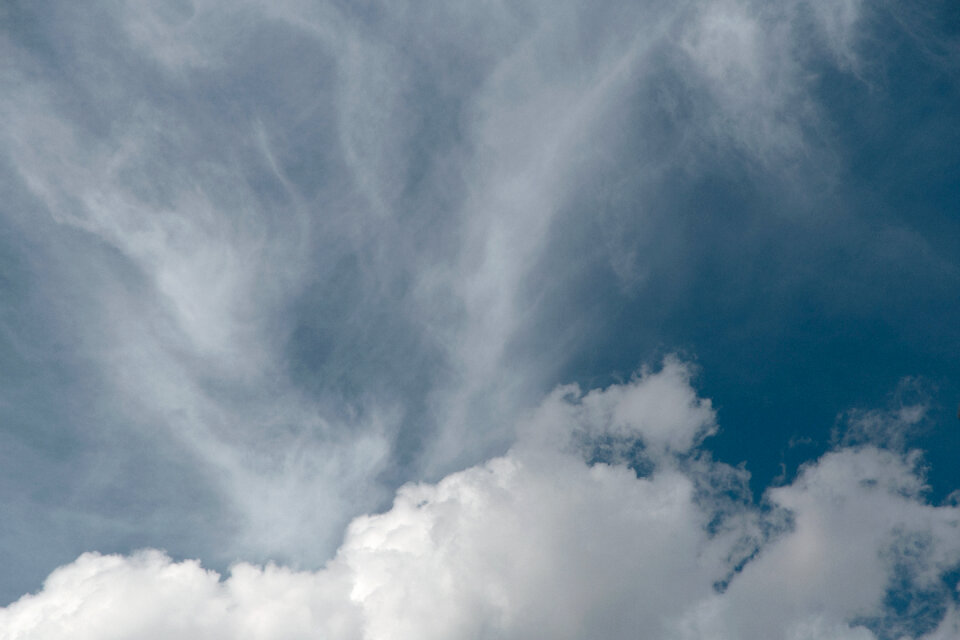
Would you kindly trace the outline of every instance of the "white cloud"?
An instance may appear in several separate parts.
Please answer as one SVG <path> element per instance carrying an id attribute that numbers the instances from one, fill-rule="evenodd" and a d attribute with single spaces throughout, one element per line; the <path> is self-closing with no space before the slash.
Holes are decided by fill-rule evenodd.
<path id="1" fill-rule="evenodd" d="M 222 582 L 216 573 L 202 569 L 196 561 L 174 562 L 157 551 L 145 551 L 128 557 L 86 554 L 70 565 L 60 568 L 49 577 L 42 593 L 22 599 L 0 614 L 0 638 L 12 639 L 73 637 L 82 640 L 113 638 L 145 639 L 174 637 L 223 639 L 318 638 L 317 629 L 336 630 L 342 616 L 350 616 L 349 608 L 326 610 L 330 603 L 328 577 L 295 572 L 271 566 L 261 569 L 248 565 L 235 566 L 228 580 Z"/>
<path id="2" fill-rule="evenodd" d="M 938 580 L 941 573 L 960 562 L 960 512 L 951 507 L 934 507 L 923 503 L 922 482 L 915 468 L 916 458 L 873 448 L 837 450 L 808 466 L 791 485 L 768 491 L 771 502 L 790 511 L 795 523 L 791 531 L 763 548 L 758 558 L 747 565 L 722 596 L 714 596 L 721 605 L 709 613 L 709 627 L 724 629 L 730 638 L 774 637 L 792 621 L 804 626 L 810 616 L 831 627 L 852 621 L 867 621 L 883 617 L 882 605 L 888 590 L 897 587 L 894 581 L 895 571 L 906 572 L 914 582 L 909 587 L 920 590 Z M 905 546 L 920 545 L 899 556 Z"/>
<path id="3" fill-rule="evenodd" d="M 916 455 L 867 447 L 838 449 L 806 467 L 793 484 L 768 491 L 769 512 L 727 501 L 723 493 L 705 490 L 731 474 L 730 468 L 683 449 L 713 421 L 708 402 L 695 398 L 686 366 L 671 360 L 661 371 L 584 395 L 563 387 L 545 401 L 532 422 L 540 424 L 505 455 L 431 483 L 403 486 L 389 512 L 355 518 L 335 558 L 315 573 L 239 564 L 223 579 L 192 561 L 175 562 L 155 550 L 127 557 L 87 554 L 51 574 L 41 591 L 0 610 L 0 639 L 13 640 L 198 637 L 251 639 L 294 638 L 424 640 L 447 638 L 637 638 L 740 640 L 869 639 L 905 623 L 885 617 L 884 598 L 889 588 L 927 589 L 960 562 L 960 508 L 925 504 Z M 587 464 L 577 446 L 582 432 L 643 438 L 655 468 L 642 478 L 626 465 Z M 952 604 L 945 619 L 928 621 L 929 640 L 948 637 L 957 622 Z M 715 587 L 743 557 L 737 549 L 747 540 L 756 555 L 719 591 Z M 754 531 L 765 522 L 770 529 L 765 542 L 758 543 Z M 722 511 L 726 524 L 710 533 L 710 522 Z M 554 446 L 547 446 L 541 433 L 551 423 Z M 664 435 L 668 430 L 681 433 L 676 441 Z"/>
<path id="4" fill-rule="evenodd" d="M 322 2 L 210 2 L 128 3 L 109 26 L 118 41 L 104 44 L 101 28 L 67 12 L 63 46 L 77 54 L 69 84 L 12 43 L 0 42 L 16 63 L 3 67 L 0 135 L 8 161 L 50 220 L 10 213 L 26 237 L 44 239 L 71 299 L 48 301 L 63 319 L 65 340 L 112 386 L 100 401 L 122 422 L 175 440 L 205 469 L 239 525 L 228 532 L 204 532 L 225 558 L 275 556 L 314 566 L 331 556 L 349 519 L 378 505 L 385 494 L 381 479 L 405 416 L 422 404 L 421 442 L 401 479 L 447 476 L 436 485 L 408 485 L 388 513 L 355 519 L 335 561 L 318 573 L 238 565 L 222 583 L 196 566 L 149 553 L 128 558 L 87 556 L 54 574 L 43 591 L 4 610 L 5 629 L 29 629 L 27 637 L 56 637 L 63 629 L 28 625 L 88 625 L 90 638 L 188 633 L 228 637 L 357 637 L 365 630 L 373 637 L 633 637 L 639 628 L 664 637 L 867 637 L 849 621 L 878 614 L 897 535 L 929 534 L 932 546 L 917 579 L 950 564 L 953 510 L 922 505 L 916 472 L 902 456 L 868 448 L 835 451 L 768 499 L 795 514 L 797 529 L 774 536 L 763 514 L 702 493 L 702 485 L 742 482 L 743 473 L 696 458 L 700 443 L 717 429 L 711 404 L 691 390 L 689 368 L 674 359 L 626 384 L 590 391 L 560 387 L 534 412 L 530 407 L 569 355 L 550 338 L 541 350 L 516 348 L 523 331 L 538 331 L 539 267 L 560 235 L 574 188 L 592 172 L 597 133 L 620 126 L 618 108 L 641 120 L 666 108 L 643 100 L 650 94 L 693 110 L 667 159 L 639 144 L 625 153 L 646 171 L 688 162 L 686 143 L 704 137 L 744 152 L 754 162 L 787 165 L 808 152 L 817 117 L 798 43 L 807 35 L 796 16 L 808 9 L 834 57 L 855 68 L 859 2 L 630 3 L 598 9 L 579 2 L 391 4 L 367 15 Z M 354 371 L 320 369 L 322 392 L 313 397 L 291 380 L 285 348 L 295 307 L 317 282 L 323 309 L 337 316 L 321 338 L 354 346 L 345 369 L 362 360 L 403 377 L 425 380 L 422 396 L 383 400 L 369 389 L 345 399 L 334 384 Z M 622 466 L 585 465 L 576 449 L 606 440 L 614 447 L 637 438 L 656 471 L 640 480 Z M 396 346 L 403 322 L 410 322 L 417 349 L 439 351 L 438 363 L 418 370 Z M 645 272 L 644 257 L 632 244 L 611 259 L 626 282 Z M 765 546 L 721 595 L 711 589 L 762 542 Z M 887 416 L 862 414 L 863 431 L 887 429 Z M 341 282 L 335 266 L 352 260 L 361 274 Z M 587 206 L 569 216 L 603 226 L 599 214 Z M 655 74 L 679 73 L 690 96 Z M 133 614 L 110 622 L 113 598 Z M 703 531 L 722 510 L 724 527 L 712 537 Z M 517 441 L 508 454 L 477 466 L 473 464 Z M 322 298 L 335 286 L 351 293 Z M 443 145 L 429 140 L 443 126 Z"/>
<path id="5" fill-rule="evenodd" d="M 660 455 L 670 452 L 681 454 L 687 452 L 705 437 L 713 434 L 716 428 L 715 419 L 710 400 L 698 398 L 690 383 L 693 373 L 691 366 L 669 356 L 655 375 L 646 368 L 628 384 L 614 384 L 605 389 L 592 390 L 585 394 L 575 385 L 560 387 L 553 392 L 524 425 L 521 431 L 526 441 L 543 442 L 550 446 L 558 446 L 557 438 L 564 440 L 572 433 L 591 439 L 606 435 L 627 439 L 640 439 L 651 452 Z"/>

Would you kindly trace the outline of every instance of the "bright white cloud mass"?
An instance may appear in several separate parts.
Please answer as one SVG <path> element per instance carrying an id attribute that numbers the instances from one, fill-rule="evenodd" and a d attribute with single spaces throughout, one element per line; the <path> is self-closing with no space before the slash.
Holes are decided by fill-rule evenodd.
<path id="1" fill-rule="evenodd" d="M 0 561 L 0 640 L 201 638 L 274 639 L 658 638 L 684 640 L 960 638 L 960 478 L 929 461 L 960 454 L 952 413 L 960 375 L 960 228 L 956 220 L 960 59 L 955 14 L 935 3 L 848 0 L 544 1 L 135 0 L 0 2 Z"/>
<path id="2" fill-rule="evenodd" d="M 587 394 L 574 387 L 559 388 L 525 421 L 519 441 L 506 454 L 433 483 L 402 486 L 390 511 L 353 520 L 334 559 L 316 572 L 237 563 L 224 578 L 193 561 L 176 562 L 157 550 L 125 556 L 87 554 L 52 573 L 39 593 L 26 596 L 0 612 L 2 638 L 394 638 L 717 638 L 770 639 L 875 638 L 869 627 L 906 633 L 939 621 L 923 638 L 955 638 L 960 618 L 940 575 L 960 560 L 960 507 L 925 505 L 917 454 L 882 450 L 870 445 L 837 449 L 805 467 L 792 484 L 769 491 L 761 510 L 746 497 L 746 471 L 713 461 L 699 443 L 715 427 L 709 401 L 698 399 L 689 384 L 689 367 L 671 360 L 658 372 Z M 925 595 L 923 609 L 888 620 L 891 598 L 907 599 Z M 600 447 L 617 462 L 585 462 Z M 628 450 L 623 444 L 640 441 L 645 446 Z"/>

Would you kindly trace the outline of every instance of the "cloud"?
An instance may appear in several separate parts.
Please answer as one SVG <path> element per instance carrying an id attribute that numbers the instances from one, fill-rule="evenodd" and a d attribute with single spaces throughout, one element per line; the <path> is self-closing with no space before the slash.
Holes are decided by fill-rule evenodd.
<path id="1" fill-rule="evenodd" d="M 559 387 L 550 395 L 522 426 L 523 442 L 528 446 L 533 442 L 542 442 L 549 447 L 558 447 L 557 436 L 563 442 L 573 433 L 586 443 L 610 437 L 625 441 L 640 440 L 651 454 L 661 456 L 667 453 L 684 454 L 716 430 L 715 417 L 710 400 L 698 398 L 690 384 L 693 371 L 690 365 L 670 355 L 656 374 L 646 368 L 628 384 L 615 384 L 605 389 L 592 390 L 585 394 L 575 385 Z"/>
<path id="2" fill-rule="evenodd" d="M 627 383 L 583 394 L 561 387 L 539 407 L 532 422 L 554 429 L 554 446 L 546 446 L 539 432 L 533 429 L 506 454 L 432 483 L 409 484 L 398 491 L 391 510 L 354 519 L 336 556 L 323 569 L 313 572 L 238 563 L 225 578 L 193 561 L 175 561 L 155 550 L 124 556 L 85 555 L 52 573 L 41 591 L 0 610 L 0 638 L 40 640 L 68 636 L 81 639 L 190 637 L 235 638 L 422 639 L 496 637 L 716 639 L 740 640 L 826 638 L 947 637 L 956 624 L 956 585 L 943 580 L 960 562 L 960 509 L 926 504 L 917 451 L 907 454 L 867 447 L 835 449 L 806 467 L 792 484 L 767 491 L 764 509 L 731 497 L 729 479 L 746 477 L 694 447 L 692 437 L 714 423 L 708 402 L 695 397 L 688 366 L 674 360 Z M 638 440 L 654 466 L 642 476 L 626 464 L 588 463 L 582 432 Z M 906 612 L 895 603 L 921 592 L 927 600 L 925 612 Z M 665 446 L 664 430 L 680 432 L 681 447 Z"/>
<path id="3" fill-rule="evenodd" d="M 1 333 L 36 379 L 10 367 L 41 409 L 17 409 L 10 436 L 19 446 L 0 449 L 17 512 L 33 514 L 11 547 L 76 552 L 162 546 L 221 568 L 238 558 L 316 568 L 334 554 L 352 517 L 383 508 L 401 483 L 444 478 L 498 456 L 524 459 L 539 441 L 566 461 L 573 447 L 590 447 L 588 458 L 651 470 L 655 458 L 694 457 L 716 428 L 711 405 L 690 391 L 688 367 L 668 360 L 661 372 L 599 390 L 559 389 L 537 410 L 538 400 L 559 382 L 627 370 L 649 355 L 633 343 L 589 372 L 568 370 L 608 333 L 624 340 L 668 315 L 720 244 L 746 256 L 713 293 L 750 308 L 742 290 L 782 291 L 812 264 L 792 228 L 771 231 L 739 209 L 710 228 L 716 193 L 697 190 L 724 172 L 742 170 L 776 197 L 758 216 L 804 208 L 793 202 L 819 193 L 838 160 L 817 77 L 860 69 L 861 2 L 605 2 L 369 3 L 185 0 L 166 3 L 100 3 L 88 11 L 63 2 L 3 6 L 0 110 L 2 240 L 23 253 L 31 306 Z M 927 245 L 920 236 L 890 232 L 875 240 L 866 223 L 834 241 L 879 256 L 899 275 Z M 843 278 L 830 260 L 829 304 L 854 306 L 874 265 Z M 740 472 L 713 466 L 707 485 L 741 484 Z M 199 486 L 196 503 L 179 496 L 186 474 Z M 43 542 L 66 521 L 84 533 Z M 770 275 L 757 253 L 784 255 Z M 834 237 L 813 222 L 799 237 Z M 6 390 L 0 408 L 28 406 Z M 48 449 L 19 442 L 51 433 Z M 765 539 L 764 527 L 753 521 L 747 541 Z M 630 327 L 607 331 L 618 314 L 629 316 Z M 869 304 L 898 298 L 881 286 Z M 623 302 L 652 291 L 636 310 Z M 793 181 L 803 187 L 783 195 L 779 187 Z M 751 542 L 734 543 L 741 561 Z M 711 317 L 697 299 L 694 316 Z"/>
<path id="4" fill-rule="evenodd" d="M 873 410 L 851 409 L 840 417 L 838 426 L 834 428 L 833 439 L 847 446 L 871 444 L 881 448 L 902 451 L 906 448 L 908 442 L 917 432 L 921 431 L 930 410 L 930 392 L 923 380 L 904 378 L 899 383 L 893 395 L 891 405 L 885 410 Z"/>

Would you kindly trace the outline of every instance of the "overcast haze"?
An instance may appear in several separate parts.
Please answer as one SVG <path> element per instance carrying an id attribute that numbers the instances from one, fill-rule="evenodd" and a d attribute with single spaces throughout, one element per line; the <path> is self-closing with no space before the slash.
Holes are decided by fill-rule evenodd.
<path id="1" fill-rule="evenodd" d="M 944 640 L 960 636 L 960 12 L 952 3 L 843 0 L 357 2 L 297 0 L 84 2 L 11 0 L 0 5 L 0 596 L 0 639 L 215 638 L 571 638 Z"/>

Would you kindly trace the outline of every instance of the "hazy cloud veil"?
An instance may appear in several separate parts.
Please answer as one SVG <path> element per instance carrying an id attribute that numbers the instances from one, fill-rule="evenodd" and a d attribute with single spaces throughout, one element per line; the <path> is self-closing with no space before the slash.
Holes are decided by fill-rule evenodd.
<path id="1" fill-rule="evenodd" d="M 720 432 L 738 432 L 697 388 L 700 326 L 729 337 L 703 341 L 735 353 L 752 330 L 758 339 L 820 320 L 787 300 L 800 292 L 836 322 L 912 328 L 911 313 L 960 285 L 955 226 L 939 234 L 887 214 L 850 183 L 862 168 L 837 114 L 847 92 L 876 97 L 869 117 L 881 118 L 892 75 L 882 39 L 898 33 L 953 96 L 960 68 L 956 42 L 935 29 L 934 13 L 854 0 L 771 2 L 448 2 L 198 1 L 8 2 L 0 10 L 0 355 L 2 593 L 0 638 L 660 638 L 683 639 L 960 637 L 960 513 L 955 494 L 930 498 L 925 460 L 909 436 L 937 409 L 929 395 L 896 395 L 890 408 L 850 407 L 829 442 L 774 487 L 750 487 L 749 465 L 728 464 L 711 447 Z M 956 325 L 932 324 L 930 340 L 946 349 L 960 344 Z M 745 312 L 759 295 L 772 302 L 768 326 Z M 957 307 L 940 305 L 940 318 L 960 318 Z"/>

